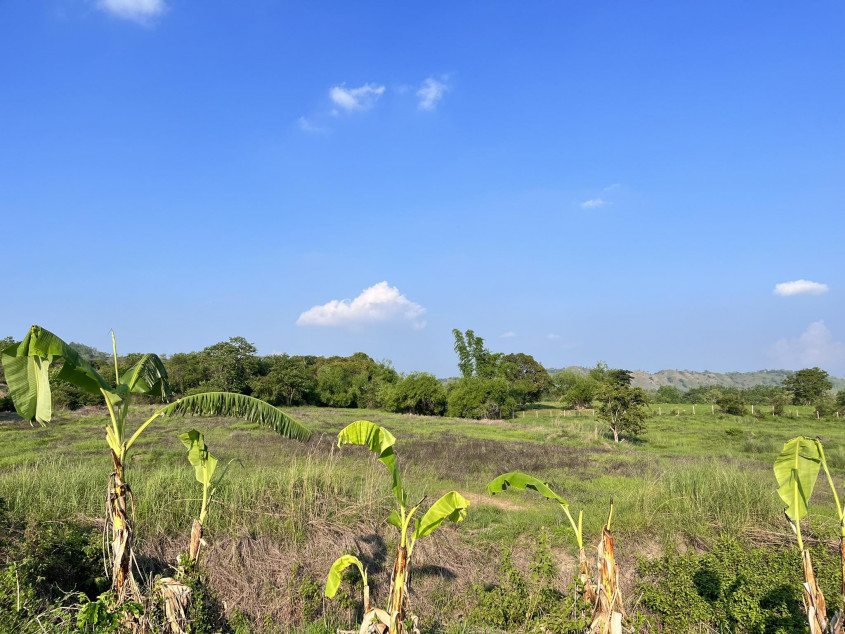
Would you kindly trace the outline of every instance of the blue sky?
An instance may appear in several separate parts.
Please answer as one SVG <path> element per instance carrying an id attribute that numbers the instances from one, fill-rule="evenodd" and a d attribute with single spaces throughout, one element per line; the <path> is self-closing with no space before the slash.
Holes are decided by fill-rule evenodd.
<path id="1" fill-rule="evenodd" d="M 22 335 L 31 322 L 43 325 L 63 337 L 107 349 L 112 327 L 123 351 L 192 351 L 238 334 L 256 343 L 261 353 L 367 354 L 392 360 L 399 370 L 456 374 L 451 328 L 473 328 L 494 350 L 528 352 L 549 367 L 605 362 L 630 369 L 746 370 L 814 365 L 845 375 L 845 280 L 842 263 L 845 185 L 845 7 L 841 2 L 361 2 L 129 0 L 19 0 L 0 3 L 0 226 L 6 275 L 0 334 Z"/>

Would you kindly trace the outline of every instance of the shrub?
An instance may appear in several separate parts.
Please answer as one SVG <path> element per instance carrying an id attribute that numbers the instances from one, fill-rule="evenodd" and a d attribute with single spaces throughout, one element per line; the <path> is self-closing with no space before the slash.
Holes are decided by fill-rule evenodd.
<path id="1" fill-rule="evenodd" d="M 803 581 L 800 553 L 796 549 L 750 548 L 736 539 L 722 538 L 709 553 L 703 555 L 689 554 L 670 554 L 652 561 L 640 561 L 638 565 L 639 581 L 637 591 L 642 594 L 641 605 L 655 615 L 661 624 L 663 632 L 679 634 L 707 629 L 713 631 L 750 632 L 806 633 L 807 625 L 803 612 L 800 588 Z M 813 552 L 825 593 L 841 591 L 838 554 L 821 548 Z"/>

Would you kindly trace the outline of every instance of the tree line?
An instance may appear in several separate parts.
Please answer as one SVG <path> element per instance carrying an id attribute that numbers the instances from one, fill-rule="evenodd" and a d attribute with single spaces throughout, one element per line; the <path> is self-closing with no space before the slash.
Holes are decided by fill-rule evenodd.
<path id="1" fill-rule="evenodd" d="M 845 390 L 833 396 L 828 373 L 818 368 L 803 369 L 789 376 L 781 386 L 759 386 L 743 389 L 715 386 L 697 387 L 684 392 L 673 386 L 662 386 L 653 392 L 631 387 L 632 375 L 627 370 L 611 368 L 601 362 L 584 374 L 566 369 L 553 376 L 529 354 L 492 352 L 473 330 L 452 331 L 460 376 L 443 382 L 428 372 L 398 373 L 389 361 L 378 361 L 359 351 L 349 357 L 277 354 L 259 357 L 256 347 L 243 337 L 233 337 L 195 352 L 177 353 L 162 359 L 177 397 L 212 391 L 237 393 L 256 397 L 278 406 L 316 406 L 381 409 L 393 412 L 471 418 L 507 418 L 530 403 L 552 399 L 565 408 L 595 408 L 603 418 L 619 418 L 600 410 L 609 408 L 608 402 L 626 403 L 625 410 L 637 412 L 651 403 L 715 404 L 724 413 L 744 415 L 749 406 L 768 407 L 778 415 L 787 404 L 812 405 L 823 417 L 845 409 Z M 56 381 L 53 400 L 58 408 L 70 409 L 99 404 L 97 398 L 68 383 Z M 114 379 L 115 368 L 111 356 L 85 344 L 70 344 L 108 380 Z M 141 354 L 129 354 L 118 358 L 119 373 L 136 363 Z M 11 410 L 11 399 L 0 397 L 0 410 Z M 0 350 L 14 342 L 10 336 L 0 341 Z M 57 378 L 61 365 L 50 367 L 51 378 Z M 629 434 L 640 425 L 628 422 Z"/>

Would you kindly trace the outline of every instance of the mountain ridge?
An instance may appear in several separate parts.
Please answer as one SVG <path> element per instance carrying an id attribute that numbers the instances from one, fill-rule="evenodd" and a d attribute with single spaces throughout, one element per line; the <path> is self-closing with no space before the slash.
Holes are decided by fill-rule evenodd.
<path id="1" fill-rule="evenodd" d="M 787 376 L 795 372 L 781 369 L 773 370 L 767 370 L 744 372 L 729 372 L 723 373 L 707 371 L 673 370 L 661 370 L 654 373 L 638 370 L 632 372 L 634 379 L 631 385 L 649 390 L 655 390 L 664 385 L 677 387 L 680 391 L 687 391 L 696 387 L 711 386 L 733 387 L 742 389 L 749 388 L 759 385 L 768 385 L 779 386 Z M 566 368 L 548 369 L 549 373 L 553 375 L 565 370 L 586 374 L 591 368 L 580 366 L 570 366 Z M 845 390 L 845 378 L 830 377 L 834 390 Z"/>

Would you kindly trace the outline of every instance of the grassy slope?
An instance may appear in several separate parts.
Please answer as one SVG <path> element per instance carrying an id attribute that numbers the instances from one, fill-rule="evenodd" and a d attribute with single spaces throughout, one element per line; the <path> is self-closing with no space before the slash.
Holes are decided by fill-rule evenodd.
<path id="1" fill-rule="evenodd" d="M 393 547 L 393 535 L 383 524 L 391 503 L 384 468 L 361 449 L 334 447 L 335 434 L 350 421 L 368 419 L 388 427 L 398 437 L 397 452 L 412 497 L 434 499 L 441 493 L 456 487 L 475 503 L 463 525 L 439 530 L 420 551 L 418 564 L 434 571 L 416 587 L 421 611 L 462 611 L 459 593 L 492 575 L 500 543 L 525 549 L 545 526 L 564 574 L 572 569 L 573 539 L 562 514 L 537 495 L 509 492 L 492 500 L 483 493 L 484 485 L 498 473 L 519 469 L 544 478 L 577 509 L 584 509 L 585 535 L 593 544 L 607 513 L 608 496 L 615 495 L 614 530 L 624 575 L 636 555 L 654 556 L 668 547 L 706 547 L 722 532 L 789 542 L 770 466 L 785 440 L 800 433 L 822 437 L 837 482 L 845 472 L 845 439 L 839 419 L 817 421 L 809 409 L 794 409 L 800 416 L 754 418 L 713 415 L 700 406 L 693 417 L 690 406 L 662 406 L 663 415 L 650 419 L 647 433 L 635 441 L 614 445 L 589 413 L 565 416 L 549 406 L 505 422 L 403 416 L 376 411 L 294 408 L 288 412 L 317 431 L 307 445 L 282 440 L 255 425 L 220 419 L 171 420 L 149 428 L 133 453 L 128 478 L 135 496 L 139 549 L 151 569 L 161 568 L 185 546 L 199 491 L 177 435 L 193 426 L 202 430 L 212 451 L 222 459 L 240 457 L 244 467 L 233 465 L 210 513 L 207 536 L 214 545 L 207 554 L 212 580 L 225 599 L 260 617 L 297 625 L 301 618 L 295 605 L 300 588 L 292 586 L 288 574 L 293 565 L 318 581 L 339 553 L 361 551 L 370 559 L 376 579 L 388 573 L 380 569 Z M 0 415 L 0 494 L 14 516 L 54 520 L 74 517 L 99 521 L 110 464 L 103 433 L 106 416 L 70 414 L 56 419 L 48 428 L 34 428 L 10 415 Z M 831 539 L 836 533 L 826 487 L 816 488 L 812 530 Z M 385 585 L 376 583 L 377 598 Z"/>

